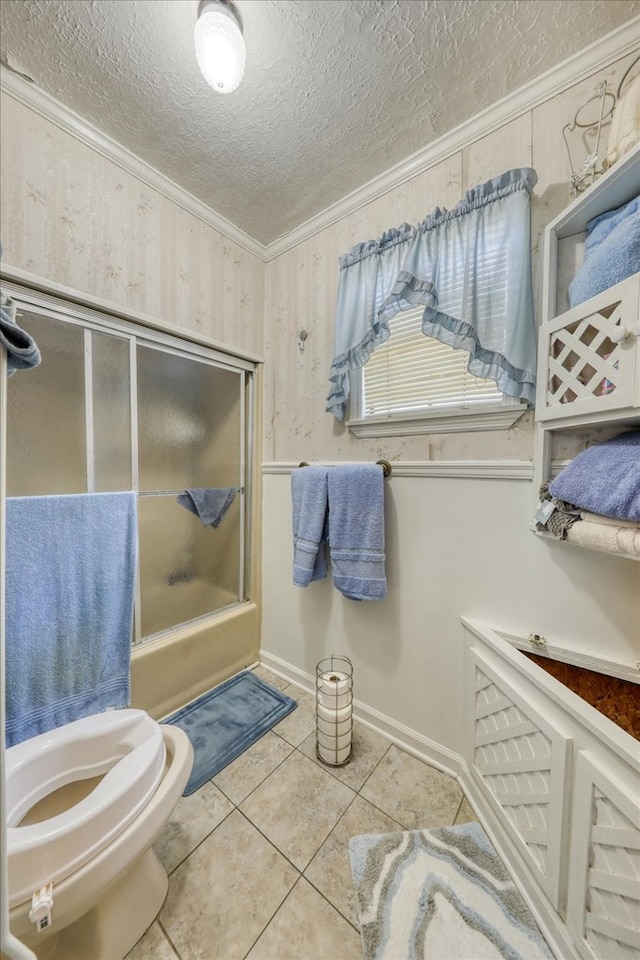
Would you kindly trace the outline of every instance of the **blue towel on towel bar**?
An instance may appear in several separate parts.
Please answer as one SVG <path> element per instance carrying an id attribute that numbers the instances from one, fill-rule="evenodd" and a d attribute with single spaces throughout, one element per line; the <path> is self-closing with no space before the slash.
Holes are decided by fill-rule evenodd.
<path id="1" fill-rule="evenodd" d="M 587 448 L 568 464 L 549 485 L 549 490 L 553 497 L 572 503 L 584 510 L 619 519 L 640 522 L 640 430 L 635 430 Z"/>
<path id="2" fill-rule="evenodd" d="M 8 746 L 109 707 L 126 707 L 130 701 L 130 653 L 136 565 L 136 498 L 133 492 L 12 498 L 6 500 L 6 738 Z"/>
<path id="3" fill-rule="evenodd" d="M 355 464 L 336 467 L 330 470 L 328 478 L 330 555 L 332 564 L 334 585 L 345 597 L 356 600 L 371 600 L 384 599 L 386 595 L 383 468 L 376 464 Z"/>
<path id="4" fill-rule="evenodd" d="M 191 488 L 178 496 L 177 501 L 184 507 L 198 516 L 204 526 L 218 527 L 238 492 L 238 488 Z"/>
<path id="5" fill-rule="evenodd" d="M 327 533 L 326 525 L 328 500 L 328 468 L 321 466 L 309 466 L 292 470 L 291 476 L 293 544 L 293 584 L 305 588 L 312 581 L 326 578 L 327 573 L 326 545 Z"/>

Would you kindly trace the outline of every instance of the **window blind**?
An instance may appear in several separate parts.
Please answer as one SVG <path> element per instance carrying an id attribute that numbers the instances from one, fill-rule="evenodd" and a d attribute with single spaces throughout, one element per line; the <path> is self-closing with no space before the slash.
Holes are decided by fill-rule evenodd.
<path id="1" fill-rule="evenodd" d="M 422 333 L 422 319 L 424 307 L 397 314 L 389 320 L 390 338 L 374 350 L 368 362 L 362 369 L 363 417 L 380 417 L 416 413 L 441 407 L 466 408 L 478 403 L 501 402 L 503 397 L 492 380 L 480 380 L 467 371 L 469 355 L 466 350 L 453 348 Z"/>

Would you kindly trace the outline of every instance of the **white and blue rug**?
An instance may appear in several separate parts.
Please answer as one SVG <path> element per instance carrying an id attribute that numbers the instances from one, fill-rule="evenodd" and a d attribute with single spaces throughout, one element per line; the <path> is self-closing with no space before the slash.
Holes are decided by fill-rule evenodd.
<path id="1" fill-rule="evenodd" d="M 502 957 L 511 960 L 553 960 L 553 956 L 541 934 L 534 919 L 481 826 L 476 822 L 455 827 L 354 837 L 348 842 L 352 874 L 357 896 L 364 957 L 368 960 L 497 960 Z"/>
<path id="2" fill-rule="evenodd" d="M 251 671 L 245 671 L 226 681 L 163 721 L 181 727 L 190 739 L 194 749 L 194 762 L 191 774 L 183 795 L 188 797 L 247 749 L 283 718 L 296 708 L 297 702 L 263 681 Z"/>

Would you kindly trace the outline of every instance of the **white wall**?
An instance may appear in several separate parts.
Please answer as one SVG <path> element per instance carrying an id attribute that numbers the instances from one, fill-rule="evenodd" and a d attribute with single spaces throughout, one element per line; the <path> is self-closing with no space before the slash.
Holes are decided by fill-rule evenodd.
<path id="1" fill-rule="evenodd" d="M 291 583 L 290 476 L 264 476 L 263 601 L 263 650 L 314 676 L 316 663 L 331 652 L 349 656 L 354 663 L 354 697 L 415 732 L 458 754 L 462 749 L 462 632 L 459 615 L 483 620 L 517 636 L 537 632 L 551 642 L 633 665 L 640 657 L 640 564 L 537 537 L 528 527 L 532 502 L 531 482 L 519 480 L 391 477 L 385 481 L 388 597 L 384 602 L 355 602 L 344 599 L 328 579 L 300 590 Z"/>

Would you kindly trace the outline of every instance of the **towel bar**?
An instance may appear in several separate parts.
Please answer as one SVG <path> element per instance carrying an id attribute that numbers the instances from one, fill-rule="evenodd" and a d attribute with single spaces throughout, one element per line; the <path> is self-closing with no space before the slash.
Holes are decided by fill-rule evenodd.
<path id="1" fill-rule="evenodd" d="M 386 479 L 386 477 L 390 476 L 392 470 L 390 462 L 385 459 L 380 459 L 376 461 L 376 464 L 381 466 L 383 471 L 383 475 Z M 299 464 L 299 468 L 309 466 L 309 463 L 306 461 L 301 461 Z"/>

